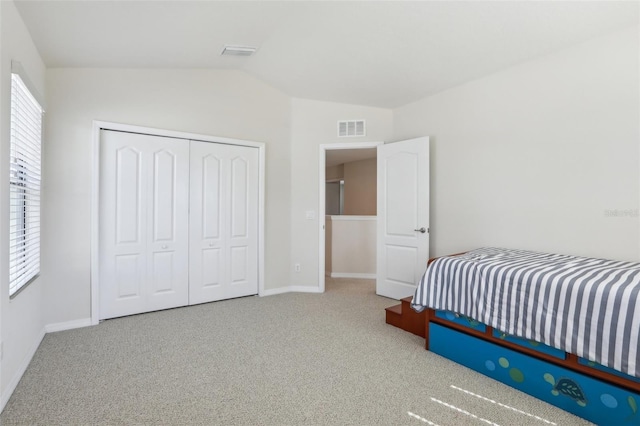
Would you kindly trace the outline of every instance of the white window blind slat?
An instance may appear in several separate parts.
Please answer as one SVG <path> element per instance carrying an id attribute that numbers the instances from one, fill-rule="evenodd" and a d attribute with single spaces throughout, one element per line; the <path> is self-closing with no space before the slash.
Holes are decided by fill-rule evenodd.
<path id="1" fill-rule="evenodd" d="M 24 243 L 30 243 L 35 241 L 39 241 L 39 236 L 34 232 L 27 234 L 16 235 L 15 238 L 10 239 L 10 249 L 17 252 L 25 252 L 29 250 L 33 249 L 33 247 L 29 247 L 29 245 Z M 36 230 L 39 232 L 39 229 Z"/>
<path id="2" fill-rule="evenodd" d="M 23 232 L 15 231 L 10 234 L 10 247 L 14 246 L 18 247 L 19 245 L 23 245 L 25 239 L 26 240 L 31 238 L 29 237 L 35 233 L 40 231 L 39 227 L 33 229 L 35 230 L 28 234 L 24 234 Z"/>
<path id="3" fill-rule="evenodd" d="M 29 199 L 37 201 L 40 198 L 38 193 L 33 189 L 26 186 L 22 186 L 16 185 L 11 188 L 19 195 L 16 197 L 12 197 L 10 201 L 20 201 L 25 199 Z M 27 180 L 23 181 L 23 185 L 35 184 L 39 184 L 40 180 Z"/>
<path id="4" fill-rule="evenodd" d="M 40 152 L 36 147 L 29 146 L 25 144 L 25 145 L 20 147 L 20 149 L 15 151 L 11 151 L 10 153 L 12 157 L 16 157 L 18 159 L 22 157 L 29 157 L 38 156 Z M 20 138 L 14 137 L 14 139 L 19 143 L 24 143 L 24 141 L 20 141 Z M 35 134 L 30 137 L 36 137 Z M 24 134 L 23 134 L 23 136 L 29 136 Z M 21 163 L 16 164 L 19 166 Z"/>
<path id="5" fill-rule="evenodd" d="M 21 159 L 26 158 L 36 158 L 40 156 L 40 150 L 35 147 L 32 147 L 25 145 L 19 148 L 21 149 L 10 152 L 12 158 L 13 156 L 17 161 L 15 165 L 17 168 L 24 167 L 29 167 L 30 162 L 20 162 Z M 14 138 L 18 143 L 21 143 L 20 139 Z"/>
<path id="6" fill-rule="evenodd" d="M 41 125 L 34 119 L 33 115 L 39 113 L 35 110 L 28 109 L 25 105 L 18 105 L 22 107 L 22 111 L 18 113 L 11 115 L 11 122 L 15 129 L 23 131 L 27 135 L 33 135 Z"/>
<path id="7" fill-rule="evenodd" d="M 9 185 L 10 189 L 9 200 L 10 209 L 9 232 L 9 292 L 11 296 L 38 275 L 40 268 L 40 204 L 42 121 L 43 109 L 30 92 L 18 74 L 12 74 L 11 99 L 11 112 Z"/>
<path id="8" fill-rule="evenodd" d="M 34 265 L 39 264 L 35 257 L 31 256 L 39 253 L 39 250 L 35 249 L 31 250 L 22 252 L 17 252 L 20 254 L 26 257 L 30 255 L 33 260 L 29 261 L 24 261 L 16 264 L 13 270 L 14 270 L 15 273 L 20 273 L 20 270 L 25 269 L 24 266 Z"/>

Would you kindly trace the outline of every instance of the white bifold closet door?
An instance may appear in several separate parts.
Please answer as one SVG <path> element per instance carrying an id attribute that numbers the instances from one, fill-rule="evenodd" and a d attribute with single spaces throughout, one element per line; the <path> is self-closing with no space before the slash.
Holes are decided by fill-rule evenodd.
<path id="1" fill-rule="evenodd" d="M 188 265 L 189 145 L 186 141 L 163 137 L 102 130 L 101 144 L 99 246 L 100 254 L 100 319 L 109 318 L 186 305 L 188 301 Z"/>
<path id="2" fill-rule="evenodd" d="M 190 180 L 190 258 L 189 303 L 195 304 L 249 295 L 258 294 L 258 211 L 259 163 L 258 150 L 250 147 L 191 141 Z"/>
<path id="3" fill-rule="evenodd" d="M 99 282 L 100 295 L 99 318 L 104 319 L 249 295 L 258 294 L 259 149 L 251 147 L 194 141 L 157 136 L 102 130 L 100 143 Z"/>

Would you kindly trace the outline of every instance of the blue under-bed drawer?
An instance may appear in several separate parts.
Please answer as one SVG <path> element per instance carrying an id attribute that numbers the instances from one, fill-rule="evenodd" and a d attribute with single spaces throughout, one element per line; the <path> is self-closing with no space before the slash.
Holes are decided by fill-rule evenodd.
<path id="1" fill-rule="evenodd" d="M 640 414 L 638 410 L 640 395 L 608 383 L 500 346 L 438 324 L 429 323 L 429 350 L 495 379 L 567 411 L 600 425 L 640 424 Z"/>
<path id="2" fill-rule="evenodd" d="M 640 378 L 628 375 L 612 368 L 608 367 L 602 365 L 588 360 L 583 358 L 578 358 L 578 362 L 583 365 L 605 372 L 624 378 L 640 383 Z"/>
<path id="3" fill-rule="evenodd" d="M 566 359 L 566 353 L 562 350 L 555 348 L 539 342 L 518 337 L 507 334 L 494 329 L 493 332 L 493 336 L 511 343 L 539 352 L 561 359 Z"/>
<path id="4" fill-rule="evenodd" d="M 486 332 L 486 326 L 482 323 L 473 319 L 450 311 L 440 310 L 436 310 L 435 313 L 436 317 L 448 320 L 448 321 L 482 332 Z"/>

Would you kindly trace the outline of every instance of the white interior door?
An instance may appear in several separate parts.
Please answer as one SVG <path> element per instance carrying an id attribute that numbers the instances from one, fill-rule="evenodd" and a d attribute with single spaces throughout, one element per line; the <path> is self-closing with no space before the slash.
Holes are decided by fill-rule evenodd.
<path id="1" fill-rule="evenodd" d="M 429 137 L 415 139 L 382 145 L 378 147 L 377 162 L 377 212 L 378 217 L 377 258 L 377 272 L 376 293 L 382 296 L 398 299 L 413 295 L 418 281 L 426 267 L 429 253 Z"/>
<path id="2" fill-rule="evenodd" d="M 190 191 L 190 263 L 189 304 L 195 304 L 249 295 L 258 294 L 258 223 L 259 157 L 257 148 L 192 141 L 190 165 L 191 182 Z"/>
<path id="3" fill-rule="evenodd" d="M 99 247 L 100 259 L 100 319 L 104 319 L 185 305 L 188 303 L 188 229 L 189 145 L 182 140 L 156 136 L 103 130 L 101 134 L 100 155 Z"/>

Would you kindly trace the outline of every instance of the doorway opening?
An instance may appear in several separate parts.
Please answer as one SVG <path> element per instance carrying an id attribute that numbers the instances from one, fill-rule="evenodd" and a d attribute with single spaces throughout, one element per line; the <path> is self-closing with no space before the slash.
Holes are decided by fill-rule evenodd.
<path id="1" fill-rule="evenodd" d="M 375 278 L 376 244 L 376 201 L 377 185 L 376 176 L 377 147 L 384 142 L 364 142 L 360 143 L 341 143 L 320 145 L 319 160 L 319 291 L 325 292 L 325 276 L 338 278 Z M 364 242 L 357 251 L 348 246 L 360 240 Z"/>

